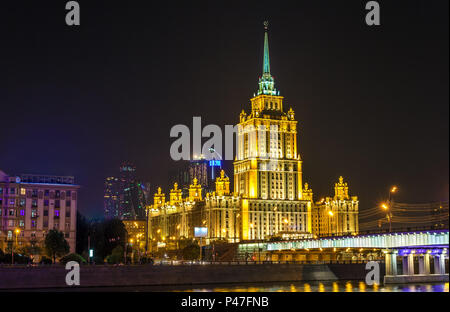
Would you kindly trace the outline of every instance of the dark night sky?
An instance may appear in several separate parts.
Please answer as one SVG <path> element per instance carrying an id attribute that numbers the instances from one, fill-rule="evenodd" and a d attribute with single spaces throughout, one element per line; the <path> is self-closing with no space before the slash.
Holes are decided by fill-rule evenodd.
<path id="1" fill-rule="evenodd" d="M 10 174 L 24 173 L 73 175 L 81 186 L 79 210 L 89 216 L 101 216 L 104 177 L 117 173 L 119 164 L 125 159 L 134 162 L 141 178 L 150 181 L 154 187 L 167 184 L 167 174 L 171 166 L 169 129 L 180 122 L 192 128 L 192 116 L 201 116 L 204 124 L 236 124 L 242 109 L 250 110 L 249 99 L 257 89 L 257 80 L 262 71 L 263 19 L 270 20 L 271 71 L 287 107 L 292 106 L 299 121 L 299 147 L 304 163 L 304 181 L 309 182 L 317 198 L 333 194 L 333 184 L 341 174 L 349 183 L 351 193 L 359 196 L 361 209 L 371 208 L 386 197 L 389 185 L 399 185 L 398 201 L 413 202 L 448 200 L 449 186 L 449 85 L 448 1 L 381 1 L 381 27 L 370 27 L 365 24 L 365 1 L 187 1 L 159 4 L 146 1 L 84 1 L 79 1 L 81 8 L 81 27 L 70 27 L 65 24 L 65 1 L 19 1 L 2 4 L 0 23 L 0 104 L 1 130 L 0 169 Z"/>

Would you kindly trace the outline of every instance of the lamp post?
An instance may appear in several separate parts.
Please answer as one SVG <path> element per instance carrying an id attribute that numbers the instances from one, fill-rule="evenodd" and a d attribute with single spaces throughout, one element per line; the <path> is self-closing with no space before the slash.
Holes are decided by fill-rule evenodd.
<path id="1" fill-rule="evenodd" d="M 133 265 L 134 261 L 134 252 L 133 243 L 133 239 L 132 237 L 129 241 L 131 246 L 131 262 Z"/>
<path id="2" fill-rule="evenodd" d="M 398 188 L 395 186 L 394 186 L 390 188 L 389 193 L 388 199 L 388 203 L 383 203 L 381 204 L 381 208 L 387 212 L 387 216 L 389 221 L 389 232 L 392 232 L 392 203 L 393 199 L 392 195 L 397 192 Z"/>
<path id="3" fill-rule="evenodd" d="M 389 232 L 393 231 L 392 230 L 392 222 L 391 224 L 392 214 L 390 204 L 383 203 L 382 205 L 381 203 L 381 208 L 387 212 L 387 217 L 389 221 Z"/>
<path id="4" fill-rule="evenodd" d="M 273 211 L 273 215 L 269 220 L 270 222 L 271 237 L 273 237 L 275 230 L 274 232 L 273 226 L 274 228 L 276 223 L 275 220 L 274 221 L 272 225 L 272 218 L 273 216 L 273 219 L 277 219 L 276 218 L 277 207 L 274 207 Z"/>
<path id="5" fill-rule="evenodd" d="M 328 235 L 331 236 L 331 219 L 334 215 L 333 211 L 331 210 L 329 210 L 328 213 Z"/>
<path id="6" fill-rule="evenodd" d="M 13 241 L 11 248 L 11 252 L 12 256 L 11 259 L 11 264 L 14 264 L 14 243 Z M 16 237 L 15 236 L 16 243 L 16 247 L 18 244 L 18 234 L 20 233 L 20 229 L 16 228 L 18 229 L 15 229 L 15 233 Z"/>

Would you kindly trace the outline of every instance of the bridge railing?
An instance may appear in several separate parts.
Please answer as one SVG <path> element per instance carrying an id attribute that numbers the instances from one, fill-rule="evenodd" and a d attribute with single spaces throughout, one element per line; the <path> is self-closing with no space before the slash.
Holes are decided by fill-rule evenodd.
<path id="1" fill-rule="evenodd" d="M 444 230 L 448 230 L 448 227 L 423 226 L 419 227 L 411 227 L 395 228 L 390 231 L 387 229 L 381 229 L 371 230 L 359 231 L 358 234 L 359 235 L 384 234 L 395 233 L 411 232 L 420 231 L 429 231 Z M 326 234 L 317 234 L 318 238 L 340 237 L 343 236 L 350 236 L 354 235 L 350 232 L 338 232 L 340 233 Z"/>

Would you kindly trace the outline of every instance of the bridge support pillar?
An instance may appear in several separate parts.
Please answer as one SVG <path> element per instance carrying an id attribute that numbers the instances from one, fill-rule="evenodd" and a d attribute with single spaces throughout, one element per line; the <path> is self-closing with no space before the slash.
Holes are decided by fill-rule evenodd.
<path id="1" fill-rule="evenodd" d="M 443 254 L 439 254 L 434 257 L 434 262 L 435 274 L 445 274 L 445 255 Z"/>
<path id="2" fill-rule="evenodd" d="M 419 274 L 426 274 L 426 275 L 430 274 L 430 256 L 427 252 L 426 254 L 420 255 L 419 256 Z"/>
<path id="3" fill-rule="evenodd" d="M 414 275 L 414 253 L 413 255 L 412 253 L 405 256 L 403 256 L 402 263 L 403 275 Z"/>
<path id="4" fill-rule="evenodd" d="M 392 250 L 388 250 L 385 254 L 385 267 L 386 265 L 385 274 L 387 275 L 391 275 L 396 276 L 397 274 L 397 252 Z"/>

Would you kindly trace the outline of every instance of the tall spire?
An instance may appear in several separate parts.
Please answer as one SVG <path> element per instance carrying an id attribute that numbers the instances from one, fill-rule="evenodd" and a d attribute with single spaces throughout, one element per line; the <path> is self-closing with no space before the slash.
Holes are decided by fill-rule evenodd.
<path id="1" fill-rule="evenodd" d="M 268 30 L 268 21 L 264 21 L 264 28 L 265 32 L 264 37 L 264 46 L 263 67 L 263 71 L 262 76 L 259 80 L 259 88 L 256 95 L 262 95 L 260 94 L 269 95 L 279 95 L 279 91 L 276 90 L 274 86 L 274 80 L 270 73 L 270 64 L 269 53 Z"/>
<path id="2" fill-rule="evenodd" d="M 264 50 L 263 69 L 263 74 L 269 74 L 270 76 L 270 65 L 269 52 L 268 33 L 268 21 L 264 21 L 265 36 L 264 37 Z"/>

